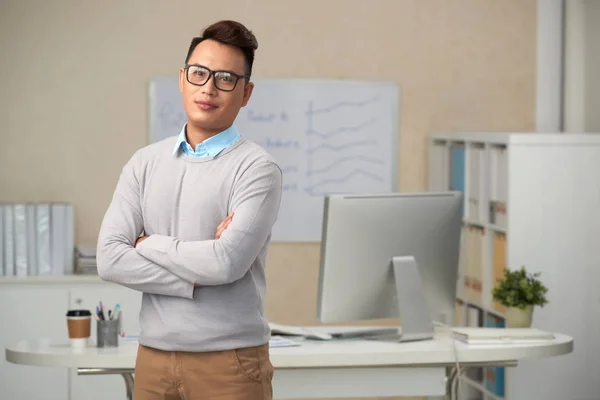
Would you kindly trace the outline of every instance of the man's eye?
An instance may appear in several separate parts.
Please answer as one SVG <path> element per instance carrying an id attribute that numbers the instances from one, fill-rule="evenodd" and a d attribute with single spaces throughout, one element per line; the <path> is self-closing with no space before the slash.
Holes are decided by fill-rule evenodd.
<path id="1" fill-rule="evenodd" d="M 229 82 L 233 79 L 231 75 L 232 74 L 219 74 L 219 75 L 218 79 L 223 82 Z"/>

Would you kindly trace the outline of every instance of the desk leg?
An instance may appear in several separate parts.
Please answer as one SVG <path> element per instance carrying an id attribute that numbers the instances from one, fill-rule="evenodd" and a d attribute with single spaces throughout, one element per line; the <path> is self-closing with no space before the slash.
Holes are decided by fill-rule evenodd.
<path id="1" fill-rule="evenodd" d="M 129 400 L 133 400 L 134 384 L 133 369 L 129 369 L 95 368 L 77 368 L 78 375 L 105 375 L 120 374 L 123 378 L 125 382 L 127 399 Z"/>
<path id="2" fill-rule="evenodd" d="M 125 381 L 127 397 L 128 400 L 133 400 L 134 380 L 133 375 L 130 373 L 122 373 L 122 375 Z"/>

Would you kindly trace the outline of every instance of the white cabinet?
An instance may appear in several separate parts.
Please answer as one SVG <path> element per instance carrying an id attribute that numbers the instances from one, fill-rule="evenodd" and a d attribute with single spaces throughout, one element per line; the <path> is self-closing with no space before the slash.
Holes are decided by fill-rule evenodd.
<path id="1" fill-rule="evenodd" d="M 542 308 L 535 307 L 532 327 L 573 336 L 575 345 L 574 352 L 561 357 L 538 360 L 524 360 L 515 368 L 486 368 L 468 379 L 485 388 L 487 399 L 503 398 L 507 400 L 536 399 L 556 400 L 569 399 L 599 399 L 600 383 L 597 372 L 600 367 L 600 353 L 596 351 L 600 331 L 598 287 L 600 258 L 600 134 L 524 133 L 455 133 L 430 135 L 429 190 L 461 190 L 465 195 L 460 273 L 456 325 L 503 327 L 504 308 L 492 301 L 492 290 L 498 278 L 502 278 L 505 269 L 517 269 L 524 265 L 532 272 L 541 272 L 541 279 L 548 289 L 548 304 Z M 545 381 L 542 385 L 531 383 Z"/>
<path id="2" fill-rule="evenodd" d="M 0 287 L 0 344 L 4 356 L 4 347 L 23 340 L 46 339 L 53 341 L 62 340 L 67 336 L 67 330 L 65 313 L 68 303 L 68 294 L 64 288 L 35 285 L 19 286 L 5 285 Z M 3 357 L 0 361 L 0 399 L 17 399 L 21 400 L 48 399 L 68 399 L 68 370 L 61 368 L 46 368 L 11 364 Z"/>
<path id="3" fill-rule="evenodd" d="M 138 334 L 140 329 L 138 319 L 142 294 L 122 286 L 102 281 L 96 277 L 65 276 L 60 277 L 0 278 L 0 341 L 3 356 L 0 362 L 0 399 L 37 400 L 41 399 L 72 400 L 126 400 L 125 383 L 120 375 L 106 375 L 78 376 L 76 369 L 25 366 L 8 363 L 4 356 L 4 348 L 23 340 L 38 340 L 43 338 L 55 342 L 69 343 L 66 321 L 66 313 L 69 308 L 79 308 L 88 309 L 93 312 L 100 301 L 107 307 L 113 308 L 118 302 L 122 310 L 122 329 L 125 334 Z M 96 344 L 96 321 L 92 320 L 91 345 Z"/>

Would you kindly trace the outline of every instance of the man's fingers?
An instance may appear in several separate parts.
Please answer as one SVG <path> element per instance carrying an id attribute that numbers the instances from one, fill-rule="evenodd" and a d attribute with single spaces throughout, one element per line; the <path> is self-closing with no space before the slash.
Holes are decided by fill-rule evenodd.
<path id="1" fill-rule="evenodd" d="M 229 215 L 218 225 L 216 232 L 216 239 L 220 238 L 220 237 L 225 229 L 228 227 L 233 217 L 233 213 Z"/>

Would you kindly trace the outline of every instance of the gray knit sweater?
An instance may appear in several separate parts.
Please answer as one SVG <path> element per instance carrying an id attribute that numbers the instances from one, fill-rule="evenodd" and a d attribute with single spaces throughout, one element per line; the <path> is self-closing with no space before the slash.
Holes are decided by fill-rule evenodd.
<path id="1" fill-rule="evenodd" d="M 272 157 L 256 144 L 243 138 L 214 157 L 193 158 L 184 154 L 172 155 L 175 137 L 145 147 L 136 152 L 123 169 L 111 202 L 101 225 L 97 250 L 98 271 L 101 278 L 143 292 L 142 306 L 140 314 L 140 344 L 164 350 L 197 351 L 213 351 L 265 344 L 269 337 L 269 326 L 264 316 L 265 280 L 265 260 L 273 226 L 279 210 L 282 187 L 282 172 Z M 219 239 L 215 240 L 216 227 L 233 211 L 234 216 L 229 226 Z M 135 248 L 135 240 L 142 234 L 150 236 Z"/>

